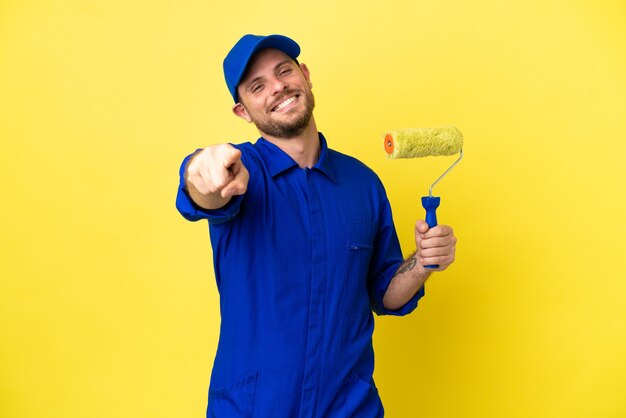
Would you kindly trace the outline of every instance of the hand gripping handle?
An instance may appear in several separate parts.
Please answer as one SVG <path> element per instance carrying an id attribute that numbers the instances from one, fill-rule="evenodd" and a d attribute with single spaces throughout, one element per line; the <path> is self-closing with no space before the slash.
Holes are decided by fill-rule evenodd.
<path id="1" fill-rule="evenodd" d="M 422 205 L 426 212 L 426 221 L 430 228 L 437 226 L 436 210 L 440 203 L 440 197 L 426 196 L 422 198 Z M 425 268 L 435 269 L 439 267 L 439 265 L 426 265 Z"/>

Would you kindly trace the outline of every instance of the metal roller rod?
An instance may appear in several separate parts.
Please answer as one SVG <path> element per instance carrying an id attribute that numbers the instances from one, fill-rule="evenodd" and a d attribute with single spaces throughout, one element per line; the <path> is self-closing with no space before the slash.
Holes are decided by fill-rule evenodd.
<path id="1" fill-rule="evenodd" d="M 432 191 L 435 185 L 461 160 L 463 156 L 463 149 L 461 148 L 459 157 L 442 175 L 430 186 L 429 193 L 429 197 L 433 197 Z"/>

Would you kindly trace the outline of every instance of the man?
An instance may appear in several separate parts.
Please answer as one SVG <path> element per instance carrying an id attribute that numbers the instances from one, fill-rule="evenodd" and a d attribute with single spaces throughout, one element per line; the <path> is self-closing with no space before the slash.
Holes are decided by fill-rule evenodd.
<path id="1" fill-rule="evenodd" d="M 177 207 L 188 220 L 208 219 L 222 318 L 219 343 L 211 377 L 207 417 L 251 417 L 286 418 L 297 417 L 383 417 L 384 411 L 372 378 L 374 363 L 372 336 L 374 323 L 372 311 L 378 314 L 403 315 L 410 313 L 424 293 L 423 284 L 432 272 L 422 266 L 438 264 L 441 271 L 454 261 L 456 240 L 450 227 L 441 225 L 430 229 L 423 220 L 415 225 L 416 252 L 403 262 L 388 200 L 378 177 L 360 161 L 329 149 L 323 135 L 318 132 L 313 114 L 314 102 L 309 68 L 296 60 L 301 50 L 296 42 L 281 35 L 262 36 L 247 35 L 240 39 L 224 60 L 225 80 L 235 103 L 233 113 L 256 126 L 262 137 L 255 143 L 211 145 L 185 158 L 181 167 Z"/>

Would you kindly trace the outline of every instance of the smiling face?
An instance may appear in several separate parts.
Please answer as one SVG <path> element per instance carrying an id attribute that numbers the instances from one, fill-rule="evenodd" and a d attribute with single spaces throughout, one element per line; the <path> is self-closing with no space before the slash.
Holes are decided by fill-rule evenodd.
<path id="1" fill-rule="evenodd" d="M 256 54 L 251 61 L 245 74 L 237 89 L 239 101 L 233 108 L 233 112 L 249 122 L 254 122 L 258 130 L 263 134 L 278 138 L 292 138 L 301 134 L 307 127 L 311 119 L 314 106 L 314 102 L 308 70 L 304 64 L 299 65 L 292 59 L 281 51 L 274 49 L 265 49 Z"/>

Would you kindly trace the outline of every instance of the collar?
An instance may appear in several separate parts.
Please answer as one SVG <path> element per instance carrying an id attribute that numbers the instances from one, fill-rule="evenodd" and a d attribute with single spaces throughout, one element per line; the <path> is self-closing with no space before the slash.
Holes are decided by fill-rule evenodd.
<path id="1" fill-rule="evenodd" d="M 275 177 L 297 165 L 293 159 L 276 145 L 261 137 L 257 141 L 255 145 L 259 147 L 262 155 L 268 167 L 270 175 Z M 320 142 L 320 156 L 318 161 L 311 169 L 322 171 L 330 180 L 336 183 L 336 171 L 333 164 L 331 155 L 327 146 L 326 140 L 321 132 L 318 133 Z"/>

